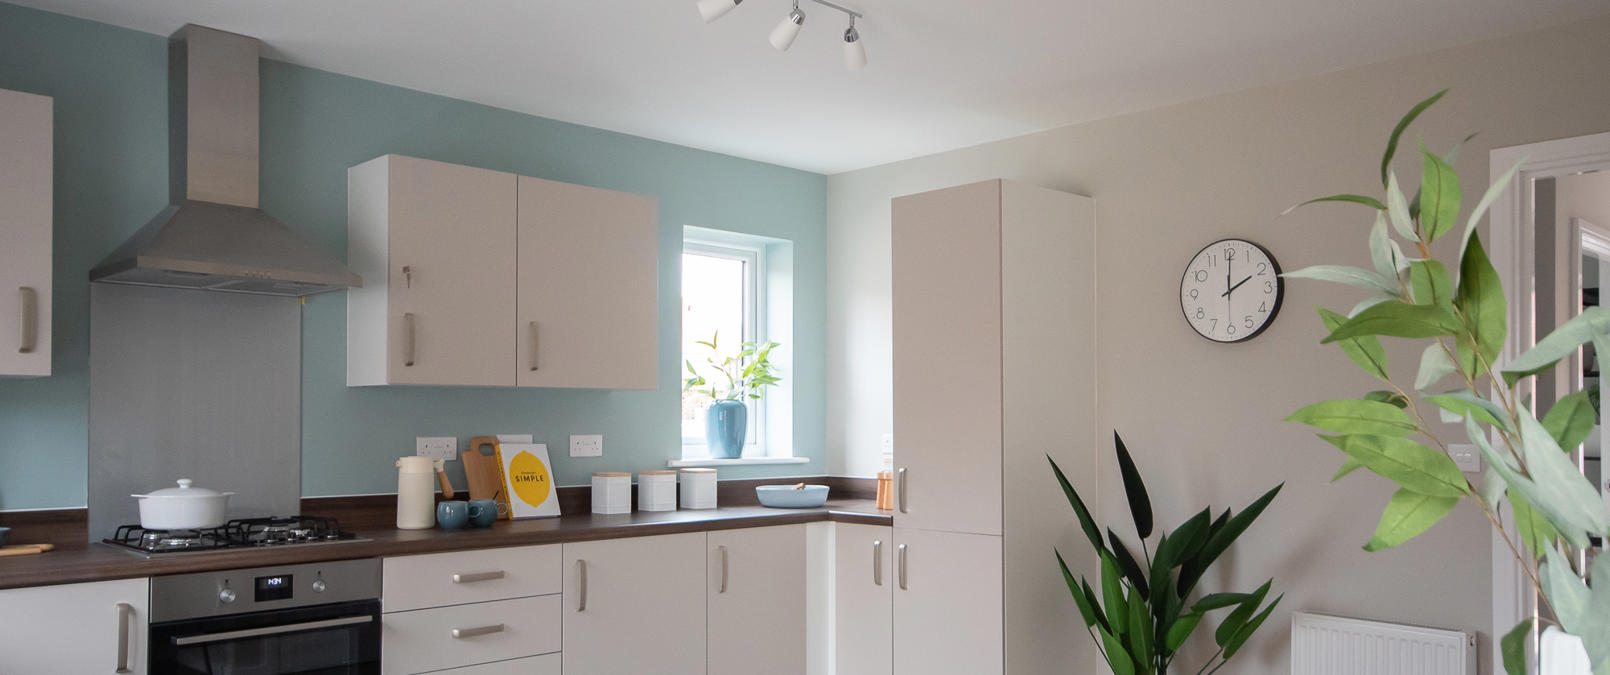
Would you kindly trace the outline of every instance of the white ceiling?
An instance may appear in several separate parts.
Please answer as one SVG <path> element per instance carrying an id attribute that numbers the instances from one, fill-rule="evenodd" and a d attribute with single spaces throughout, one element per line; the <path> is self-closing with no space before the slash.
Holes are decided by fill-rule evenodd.
<path id="1" fill-rule="evenodd" d="M 1605 0 L 1349 0 L 1338 2 L 1275 0 L 844 0 L 868 15 L 858 24 L 871 64 L 853 73 L 842 66 L 843 15 L 807 1 L 805 29 L 790 52 L 778 53 L 767 44 L 767 33 L 788 12 L 788 0 L 749 0 L 712 25 L 702 23 L 692 0 L 36 0 L 7 1 L 166 35 L 187 21 L 259 37 L 271 58 L 528 113 L 823 173 L 839 172 L 1394 58 L 1610 12 Z"/>

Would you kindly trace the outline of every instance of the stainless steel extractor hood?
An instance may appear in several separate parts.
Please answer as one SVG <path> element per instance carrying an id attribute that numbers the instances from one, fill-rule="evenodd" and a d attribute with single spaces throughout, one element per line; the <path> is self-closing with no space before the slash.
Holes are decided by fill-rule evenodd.
<path id="1" fill-rule="evenodd" d="M 253 38 L 189 24 L 171 36 L 169 51 L 170 204 L 90 272 L 90 281 L 272 295 L 303 296 L 361 286 L 361 278 L 335 258 L 299 236 L 259 208 L 259 41 Z"/>

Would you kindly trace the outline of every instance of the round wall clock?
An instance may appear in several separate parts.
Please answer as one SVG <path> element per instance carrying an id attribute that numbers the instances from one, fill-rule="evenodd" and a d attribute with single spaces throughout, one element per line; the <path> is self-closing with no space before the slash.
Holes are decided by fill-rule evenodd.
<path id="1" fill-rule="evenodd" d="M 1231 238 L 1214 242 L 1201 249 L 1189 262 L 1182 276 L 1180 302 L 1185 318 L 1196 332 L 1207 339 L 1222 343 L 1241 342 L 1257 336 L 1274 320 L 1280 308 L 1283 296 L 1283 282 L 1280 268 L 1272 255 L 1260 245 L 1244 240 Z"/>

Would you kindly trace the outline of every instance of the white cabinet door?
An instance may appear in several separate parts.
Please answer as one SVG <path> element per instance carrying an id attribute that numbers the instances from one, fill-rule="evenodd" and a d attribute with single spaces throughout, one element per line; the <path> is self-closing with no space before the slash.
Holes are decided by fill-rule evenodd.
<path id="1" fill-rule="evenodd" d="M 565 675 L 704 675 L 706 671 L 705 644 L 705 536 L 704 532 L 564 544 L 564 583 L 562 659 Z"/>
<path id="2" fill-rule="evenodd" d="M 518 386 L 652 390 L 657 384 L 658 288 L 658 221 L 655 198 L 521 176 L 519 180 L 518 215 Z"/>
<path id="3" fill-rule="evenodd" d="M 895 544 L 891 527 L 842 523 L 834 523 L 834 556 L 835 672 L 844 675 L 889 675 L 892 671 L 892 592 L 895 582 L 893 563 Z"/>
<path id="4" fill-rule="evenodd" d="M 84 675 L 147 672 L 148 579 L 137 579 L 1 590 L 0 594 L 0 673 L 26 673 L 30 675 Z"/>
<path id="5" fill-rule="evenodd" d="M 1000 674 L 1004 670 L 1002 571 L 1001 538 L 995 536 L 912 530 L 895 528 L 894 652 L 893 658 L 895 675 L 930 675 L 935 673 Z"/>
<path id="6" fill-rule="evenodd" d="M 52 277 L 52 137 L 52 98 L 0 89 L 0 241 L 5 242 L 0 248 L 0 375 L 43 376 L 51 373 Z"/>
<path id="7" fill-rule="evenodd" d="M 898 486 L 896 523 L 897 527 L 997 535 L 1002 533 L 1002 353 L 1000 235 L 1000 180 L 893 199 L 892 261 L 893 419 Z"/>
<path id="8" fill-rule="evenodd" d="M 806 602 L 806 525 L 781 526 L 708 532 L 707 626 L 711 638 L 707 650 L 709 675 L 804 675 L 806 668 L 807 611 Z"/>

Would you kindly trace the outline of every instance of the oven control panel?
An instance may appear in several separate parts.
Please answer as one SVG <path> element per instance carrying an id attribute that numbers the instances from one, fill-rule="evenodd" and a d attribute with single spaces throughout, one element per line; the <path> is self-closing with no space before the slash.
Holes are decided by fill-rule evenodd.
<path id="1" fill-rule="evenodd" d="M 378 599 L 381 592 L 381 560 L 373 558 L 153 577 L 151 588 L 151 622 L 161 622 L 362 600 Z"/>

